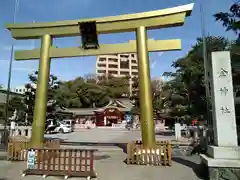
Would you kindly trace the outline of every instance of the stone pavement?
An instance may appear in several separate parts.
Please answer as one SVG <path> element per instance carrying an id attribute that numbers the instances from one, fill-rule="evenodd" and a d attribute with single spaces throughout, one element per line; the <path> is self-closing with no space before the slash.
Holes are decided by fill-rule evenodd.
<path id="1" fill-rule="evenodd" d="M 123 143 L 127 143 L 131 141 L 140 140 L 141 140 L 141 132 L 140 130 L 136 130 L 128 131 L 124 129 L 103 128 L 96 128 L 94 129 L 77 129 L 75 132 L 66 134 L 60 134 L 46 135 L 46 137 L 53 137 L 63 139 L 64 141 L 73 142 L 94 142 Z M 173 136 L 156 135 L 156 140 L 160 141 L 165 140 L 174 140 L 174 136 Z"/>
<path id="2" fill-rule="evenodd" d="M 123 162 L 127 155 L 121 151 L 117 151 L 107 152 L 101 151 L 96 154 L 95 167 L 97 174 L 96 180 L 131 180 L 157 180 L 161 179 L 168 180 L 187 180 L 185 179 L 193 180 L 197 180 L 202 179 L 198 175 L 197 171 L 199 170 L 198 163 L 200 162 L 199 157 L 193 156 L 194 157 L 178 156 L 174 156 L 174 160 L 171 167 L 166 167 L 162 166 L 158 167 L 147 166 L 135 165 L 127 165 Z M 14 162 L 0 161 L 0 179 L 13 180 L 37 180 L 43 178 L 40 176 L 29 176 L 21 177 L 21 173 L 26 167 L 26 163 L 20 162 Z M 48 180 L 52 180 L 63 179 L 63 177 L 47 177 Z M 68 178 L 72 180 L 82 179 L 84 178 Z"/>
<path id="3" fill-rule="evenodd" d="M 173 167 L 157 167 L 134 165 L 126 165 L 123 161 L 125 160 L 126 156 L 121 147 L 114 145 L 120 143 L 126 143 L 135 140 L 141 140 L 141 135 L 140 131 L 129 131 L 113 129 L 106 129 L 98 128 L 96 129 L 89 129 L 91 130 L 84 129 L 78 130 L 75 132 L 67 134 L 63 134 L 47 135 L 47 137 L 54 137 L 62 139 L 66 142 L 70 143 L 63 146 L 70 148 L 94 148 L 99 150 L 96 155 L 95 167 L 98 177 L 96 180 L 126 180 L 124 179 L 133 180 L 157 180 L 161 179 L 168 180 L 181 180 L 185 179 L 194 180 L 199 180 L 197 171 L 200 161 L 199 157 L 186 157 L 184 151 L 178 148 L 174 148 L 173 153 L 174 160 L 172 166 Z M 21 177 L 21 173 L 26 167 L 26 163 L 20 162 L 16 162 L 0 161 L 0 180 L 5 178 L 7 180 L 25 180 L 42 179 L 42 176 L 31 176 Z M 171 140 L 175 138 L 171 136 L 156 135 L 156 140 Z M 59 179 L 58 177 L 47 177 L 47 179 L 52 180 Z M 82 178 L 70 178 L 73 180 Z M 87 145 L 93 142 L 92 146 Z"/>

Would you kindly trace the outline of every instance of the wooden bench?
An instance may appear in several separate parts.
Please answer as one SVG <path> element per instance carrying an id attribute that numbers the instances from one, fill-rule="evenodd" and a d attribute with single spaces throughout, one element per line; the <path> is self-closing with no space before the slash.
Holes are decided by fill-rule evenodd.
<path id="1" fill-rule="evenodd" d="M 8 158 L 6 159 L 13 161 L 26 161 L 27 159 L 27 149 L 30 148 L 29 145 L 29 140 L 25 140 L 19 141 L 10 140 L 8 143 Z M 46 139 L 44 143 L 44 147 L 49 148 L 60 148 L 60 140 L 58 139 Z"/>
<path id="2" fill-rule="evenodd" d="M 129 164 L 145 165 L 164 166 L 171 166 L 172 156 L 172 146 L 170 142 L 166 141 L 158 141 L 156 142 L 156 146 L 150 149 L 148 149 L 144 148 L 142 142 L 140 141 L 134 141 L 127 144 L 127 156 L 126 163 Z"/>
<path id="3" fill-rule="evenodd" d="M 96 174 L 94 168 L 94 152 L 98 150 L 92 149 L 30 149 L 36 152 L 36 161 L 33 169 L 27 169 L 23 172 L 22 176 L 29 175 L 42 175 L 44 178 L 48 176 L 63 176 L 65 180 L 69 177 L 85 177 L 88 179 L 95 178 Z"/>

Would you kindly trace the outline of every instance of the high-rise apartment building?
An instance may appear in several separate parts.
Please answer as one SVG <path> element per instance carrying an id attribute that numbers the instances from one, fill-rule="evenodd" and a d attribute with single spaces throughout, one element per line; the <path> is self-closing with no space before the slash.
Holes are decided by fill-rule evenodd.
<path id="1" fill-rule="evenodd" d="M 137 55 L 134 53 L 130 53 L 132 54 L 123 54 L 105 55 L 101 55 L 97 57 L 96 68 L 96 74 L 99 75 L 110 74 L 117 77 L 129 76 L 134 77 L 134 76 L 138 76 L 138 68 Z"/>
<path id="2" fill-rule="evenodd" d="M 96 68 L 96 75 L 98 76 L 102 75 L 107 74 L 117 77 L 122 77 L 127 76 L 131 77 L 130 79 L 129 86 L 130 84 L 129 89 L 131 93 L 132 91 L 132 78 L 138 76 L 138 66 L 137 55 L 136 53 L 132 53 L 130 54 L 121 54 L 105 55 L 101 55 L 97 57 Z"/>

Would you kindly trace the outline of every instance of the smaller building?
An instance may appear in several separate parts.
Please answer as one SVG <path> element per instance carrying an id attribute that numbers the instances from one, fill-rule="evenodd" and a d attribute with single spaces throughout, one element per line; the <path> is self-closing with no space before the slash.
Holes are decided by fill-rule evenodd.
<path id="1" fill-rule="evenodd" d="M 130 112 L 133 105 L 132 104 L 129 99 L 125 98 L 124 99 L 120 99 L 112 100 L 105 106 L 101 108 L 86 108 L 70 109 L 66 109 L 62 112 L 67 113 L 72 113 L 77 124 L 82 124 L 86 122 L 84 121 L 91 120 L 96 123 L 96 126 L 112 126 L 112 124 L 117 124 L 122 122 L 125 118 L 125 114 Z"/>
<path id="2" fill-rule="evenodd" d="M 26 85 L 20 85 L 22 86 L 17 86 L 10 90 L 12 91 L 12 92 L 20 94 L 24 94 L 27 90 L 25 86 Z M 32 87 L 36 88 L 36 84 L 31 84 L 31 86 L 34 86 Z"/>
<path id="3" fill-rule="evenodd" d="M 13 87 L 12 92 L 13 92 L 21 94 L 23 94 L 28 90 L 24 87 L 26 86 L 19 86 L 14 88 Z"/>
<path id="4" fill-rule="evenodd" d="M 6 90 L 0 89 L 0 123 L 1 125 L 4 121 L 5 107 L 6 102 L 7 92 Z M 9 98 L 11 99 L 13 97 L 18 97 L 23 98 L 23 95 L 18 93 L 10 92 L 10 94 Z"/>

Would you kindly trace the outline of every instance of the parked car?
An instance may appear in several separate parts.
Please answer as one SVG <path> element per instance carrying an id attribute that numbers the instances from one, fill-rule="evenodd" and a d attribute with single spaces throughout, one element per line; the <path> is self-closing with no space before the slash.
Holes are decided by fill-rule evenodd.
<path id="1" fill-rule="evenodd" d="M 58 124 L 55 130 L 55 131 L 59 133 L 68 133 L 73 132 L 73 130 L 72 126 L 68 124 L 64 121 L 59 121 L 57 122 Z"/>
<path id="2" fill-rule="evenodd" d="M 48 134 L 54 133 L 56 128 L 58 127 L 58 123 L 57 120 L 53 119 L 47 119 L 45 125 L 45 133 Z"/>
<path id="3" fill-rule="evenodd" d="M 66 119 L 62 121 L 63 123 L 71 126 L 72 129 L 72 133 L 75 129 L 75 121 L 70 119 Z"/>

